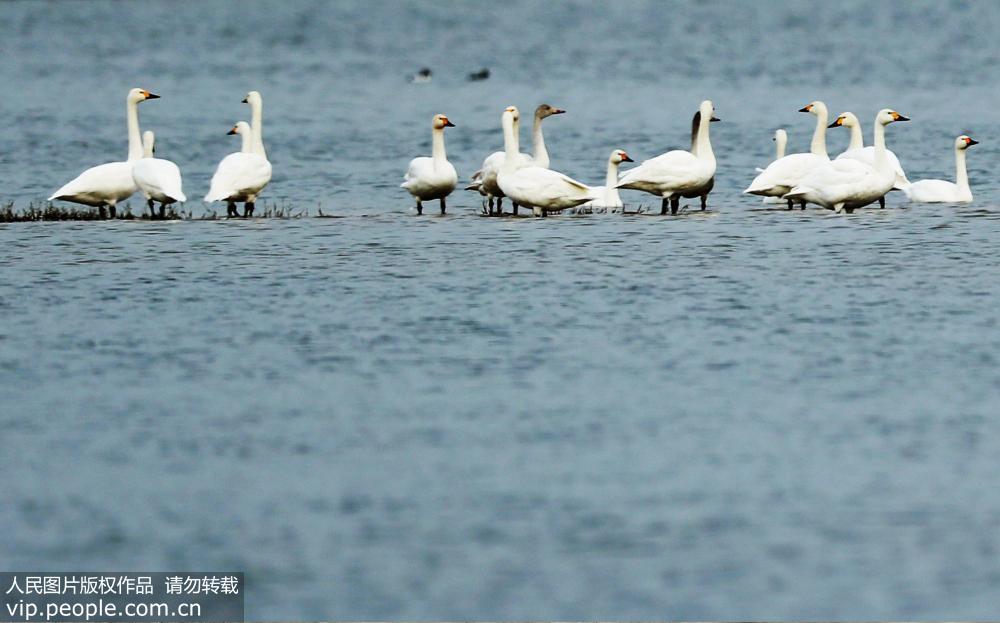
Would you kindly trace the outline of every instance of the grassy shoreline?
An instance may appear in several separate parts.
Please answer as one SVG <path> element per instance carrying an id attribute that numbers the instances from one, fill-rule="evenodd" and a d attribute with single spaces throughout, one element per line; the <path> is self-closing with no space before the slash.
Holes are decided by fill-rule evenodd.
<path id="1" fill-rule="evenodd" d="M 119 208 L 117 216 L 113 219 L 101 217 L 98 209 L 85 206 L 57 205 L 50 202 L 30 202 L 27 207 L 17 208 L 12 200 L 0 205 L 0 223 L 33 222 L 127 220 L 227 220 L 224 207 L 221 214 L 211 209 L 197 216 L 193 211 L 168 207 L 163 219 L 158 216 L 153 217 L 143 205 L 140 214 L 135 214 L 128 203 Z M 296 209 L 286 205 L 272 204 L 259 204 L 252 218 L 256 219 L 263 218 L 292 219 L 310 216 L 308 209 Z M 318 216 L 327 216 L 320 210 Z"/>

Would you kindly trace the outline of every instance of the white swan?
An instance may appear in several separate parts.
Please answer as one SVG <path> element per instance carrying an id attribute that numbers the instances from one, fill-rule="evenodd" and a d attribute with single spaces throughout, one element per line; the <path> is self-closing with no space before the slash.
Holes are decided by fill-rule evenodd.
<path id="1" fill-rule="evenodd" d="M 617 187 L 619 165 L 623 162 L 634 162 L 624 150 L 617 149 L 612 151 L 608 160 L 605 185 L 591 188 L 596 198 L 580 206 L 582 208 L 605 208 L 609 211 L 624 208 Z"/>
<path id="2" fill-rule="evenodd" d="M 262 138 L 262 110 L 263 106 L 261 94 L 257 91 L 250 91 L 242 102 L 250 105 L 251 109 L 251 127 L 253 131 L 252 152 L 258 154 L 266 159 L 267 157 Z"/>
<path id="3" fill-rule="evenodd" d="M 561 173 L 538 166 L 522 166 L 518 157 L 514 127 L 519 114 L 516 107 L 510 106 L 502 114 L 502 125 L 504 133 L 505 159 L 497 177 L 500 190 L 516 204 L 533 208 L 535 216 L 546 216 L 548 212 L 576 207 L 598 197 L 591 188 Z"/>
<path id="4" fill-rule="evenodd" d="M 795 186 L 799 184 L 802 178 L 814 169 L 825 165 L 830 161 L 826 146 L 826 137 L 828 110 L 822 101 L 815 101 L 798 110 L 816 115 L 816 125 L 811 143 L 810 152 L 790 154 L 776 160 L 769 165 L 753 180 L 744 193 L 768 197 L 783 197 Z M 788 200 L 788 208 L 792 209 L 792 202 Z M 805 208 L 804 201 L 800 207 Z"/>
<path id="5" fill-rule="evenodd" d="M 662 197 L 661 214 L 665 214 L 669 202 L 672 214 L 676 214 L 681 196 L 704 188 L 714 176 L 716 168 L 716 161 L 712 150 L 709 133 L 709 126 L 713 116 L 714 108 L 711 101 L 705 99 L 698 108 L 701 114 L 696 145 L 697 154 L 683 150 L 673 150 L 644 162 L 626 173 L 616 187 L 643 191 Z"/>
<path id="6" fill-rule="evenodd" d="M 964 134 L 955 139 L 954 146 L 956 165 L 956 183 L 943 180 L 920 180 L 909 185 L 904 191 L 912 202 L 943 203 L 968 203 L 973 199 L 970 187 L 966 165 L 966 150 L 979 142 Z"/>
<path id="7" fill-rule="evenodd" d="M 133 195 L 137 188 L 132 176 L 132 164 L 143 156 L 138 119 L 137 104 L 148 99 L 155 99 L 159 96 L 138 88 L 133 88 L 127 93 L 126 104 L 128 139 L 128 157 L 126 161 L 107 163 L 86 170 L 54 193 L 48 200 L 63 200 L 90 206 L 98 207 L 102 218 L 106 217 L 106 207 L 112 219 L 116 216 L 116 203 Z"/>
<path id="8" fill-rule="evenodd" d="M 700 198 L 701 204 L 701 210 L 705 210 L 707 206 L 707 196 L 714 187 L 714 175 L 703 186 L 680 194 L 684 198 Z M 694 114 L 692 121 L 691 140 L 691 153 L 697 156 L 698 152 L 697 145 L 700 126 L 701 114 L 700 110 Z M 713 116 L 709 122 L 716 122 L 720 120 Z"/>
<path id="9" fill-rule="evenodd" d="M 446 208 L 445 198 L 453 191 L 457 183 L 457 174 L 455 168 L 447 159 L 444 136 L 444 127 L 455 127 L 445 114 L 436 114 L 432 120 L 432 157 L 415 157 L 410 163 L 401 187 L 407 190 L 416 200 L 417 213 L 422 214 L 422 201 L 439 199 L 441 214 L 445 214 Z"/>
<path id="10" fill-rule="evenodd" d="M 491 154 L 485 159 L 481 168 L 472 175 L 471 183 L 465 190 L 475 190 L 487 198 L 489 214 L 494 214 L 494 197 L 496 201 L 496 210 L 498 214 L 502 214 L 502 199 L 504 195 L 496 180 L 500 169 L 503 165 L 506 151 L 498 151 Z M 550 159 L 544 141 L 542 126 L 542 121 L 550 116 L 566 113 L 564 109 L 556 108 L 548 104 L 541 104 L 535 110 L 532 139 L 533 143 L 533 152 L 531 156 L 519 152 L 519 120 L 516 120 L 514 129 L 516 138 L 515 150 L 524 165 L 539 166 L 545 168 L 550 167 Z M 514 213 L 517 214 L 517 205 L 514 205 Z"/>
<path id="11" fill-rule="evenodd" d="M 874 166 L 854 159 L 838 159 L 812 171 L 800 181 L 800 185 L 794 188 L 786 195 L 786 199 L 810 202 L 838 212 L 842 210 L 851 213 L 855 209 L 877 201 L 892 189 L 895 179 L 895 172 L 890 165 L 886 154 L 885 135 L 885 126 L 896 121 L 908 121 L 909 119 L 890 109 L 883 109 L 876 115 L 874 125 Z"/>
<path id="12" fill-rule="evenodd" d="M 859 160 L 870 165 L 874 163 L 874 147 L 865 147 L 863 143 L 863 135 L 860 123 L 855 115 L 850 112 L 844 112 L 828 127 L 833 128 L 841 126 L 851 129 L 851 136 L 848 148 L 836 158 L 838 159 L 847 158 Z M 892 151 L 887 149 L 886 154 L 895 173 L 896 177 L 894 184 L 894 190 L 904 190 L 910 183 L 906 176 L 896 155 Z"/>
<path id="13" fill-rule="evenodd" d="M 240 121 L 226 134 L 232 135 L 239 134 L 242 138 L 241 152 L 231 153 L 221 160 L 212 178 L 209 192 L 204 199 L 209 202 L 220 201 L 227 201 L 227 215 L 233 217 L 238 216 L 235 203 L 244 202 L 244 216 L 252 215 L 253 205 L 258 195 L 271 179 L 272 167 L 266 158 L 254 152 L 255 133 L 248 123 Z"/>
<path id="14" fill-rule="evenodd" d="M 775 132 L 772 140 L 775 144 L 775 161 L 784 157 L 787 143 L 787 134 L 786 130 L 778 128 Z M 784 204 L 785 200 L 780 197 L 765 197 L 761 200 L 763 204 Z M 756 172 L 760 173 L 765 170 L 759 167 Z"/>
<path id="15" fill-rule="evenodd" d="M 164 219 L 166 206 L 173 203 L 187 201 L 182 189 L 182 180 L 180 171 L 177 165 L 171 161 L 154 157 L 155 149 L 155 137 L 153 131 L 146 131 L 143 135 L 144 157 L 134 162 L 132 173 L 134 181 L 146 198 L 151 217 L 155 217 L 153 205 L 154 200 L 160 202 L 159 217 Z"/>

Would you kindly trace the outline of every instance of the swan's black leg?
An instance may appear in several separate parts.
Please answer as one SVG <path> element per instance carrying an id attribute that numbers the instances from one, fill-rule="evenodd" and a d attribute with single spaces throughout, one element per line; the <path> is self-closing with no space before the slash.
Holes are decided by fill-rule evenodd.
<path id="1" fill-rule="evenodd" d="M 104 205 L 100 205 L 102 206 L 98 206 L 99 210 L 99 216 L 101 220 L 107 219 L 108 215 L 107 216 L 107 211 Z"/>
<path id="2" fill-rule="evenodd" d="M 156 218 L 156 214 L 153 201 L 150 197 L 150 199 L 147 199 L 147 204 L 150 214 L 150 218 L 151 220 Z"/>
<path id="3" fill-rule="evenodd" d="M 109 208 L 109 217 L 114 220 L 117 216 L 116 205 L 110 205 Z"/>
<path id="4" fill-rule="evenodd" d="M 234 217 L 238 216 L 236 207 L 235 202 L 231 201 L 227 201 L 227 217 Z"/>
<path id="5" fill-rule="evenodd" d="M 670 199 L 665 197 L 662 199 L 661 206 L 661 215 L 666 215 L 667 213 L 668 208 L 670 200 Z"/>
<path id="6" fill-rule="evenodd" d="M 422 215 L 422 204 L 420 200 L 417 200 L 416 205 L 416 207 L 418 215 Z"/>
<path id="7" fill-rule="evenodd" d="M 488 211 L 488 215 L 492 216 L 494 213 L 494 200 L 492 196 L 493 195 L 488 195 L 487 198 Z"/>
<path id="8" fill-rule="evenodd" d="M 679 202 L 680 196 L 676 196 L 671 199 L 671 214 L 675 216 L 678 212 L 679 206 Z"/>
<path id="9" fill-rule="evenodd" d="M 879 198 L 879 204 L 881 209 L 884 209 L 886 204 L 885 201 L 885 197 L 883 196 Z"/>
<path id="10" fill-rule="evenodd" d="M 518 210 L 519 206 L 517 202 L 513 200 L 511 200 L 511 201 L 513 208 L 513 215 L 517 216 L 518 214 Z"/>
<path id="11" fill-rule="evenodd" d="M 707 194 L 701 196 L 701 210 L 705 212 L 707 205 Z"/>
<path id="12" fill-rule="evenodd" d="M 445 197 L 441 197 L 439 201 L 440 201 L 440 211 L 443 216 L 446 212 L 446 202 Z"/>
<path id="13" fill-rule="evenodd" d="M 805 210 L 806 208 L 806 202 L 804 201 L 800 201 L 800 210 Z"/>
<path id="14" fill-rule="evenodd" d="M 252 216 L 254 209 L 254 202 L 248 201 L 244 203 L 244 209 L 243 218 L 247 218 Z"/>
<path id="15" fill-rule="evenodd" d="M 162 203 L 160 204 L 159 213 L 159 218 L 161 219 L 165 219 L 166 217 L 166 204 Z"/>
<path id="16" fill-rule="evenodd" d="M 793 201 L 792 199 L 788 199 L 787 202 L 787 208 L 788 210 L 792 210 L 793 208 Z"/>

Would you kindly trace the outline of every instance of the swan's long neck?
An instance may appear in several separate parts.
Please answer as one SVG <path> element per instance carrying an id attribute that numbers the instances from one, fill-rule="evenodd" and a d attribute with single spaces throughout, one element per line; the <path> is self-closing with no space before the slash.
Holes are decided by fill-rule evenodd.
<path id="1" fill-rule="evenodd" d="M 542 118 L 538 116 L 534 118 L 532 141 L 533 139 L 533 156 L 534 164 L 540 167 L 548 168 L 550 163 L 549 156 L 545 144 L 542 129 Z"/>
<path id="2" fill-rule="evenodd" d="M 241 153 L 254 153 L 254 138 L 252 135 L 252 130 L 247 132 L 241 132 Z"/>
<path id="3" fill-rule="evenodd" d="M 864 146 L 862 129 L 859 124 L 854 124 L 850 129 L 851 133 L 850 142 L 848 148 L 850 150 L 862 149 Z"/>
<path id="4" fill-rule="evenodd" d="M 776 137 L 775 141 L 776 143 L 776 160 L 785 157 L 786 143 L 787 139 L 785 134 L 779 133 Z"/>
<path id="5" fill-rule="evenodd" d="M 971 192 L 968 176 L 966 162 L 966 154 L 964 150 L 956 148 L 956 184 L 964 191 Z"/>
<path id="6" fill-rule="evenodd" d="M 711 120 L 711 114 L 707 115 L 701 115 L 697 132 L 696 143 L 696 152 L 693 154 L 700 159 L 708 160 L 714 163 L 715 159 L 710 140 L 709 131 Z"/>
<path id="7" fill-rule="evenodd" d="M 605 206 L 609 206 L 616 205 L 620 202 L 618 189 L 615 187 L 618 183 L 618 176 L 619 164 L 614 161 L 614 159 L 609 159 L 605 183 Z"/>
<path id="8" fill-rule="evenodd" d="M 128 98 L 126 107 L 127 117 L 128 141 L 128 162 L 143 158 L 143 149 L 139 125 L 137 103 Z"/>
<path id="9" fill-rule="evenodd" d="M 505 116 L 502 122 L 503 130 L 505 159 L 501 169 L 508 172 L 512 171 L 516 168 L 515 164 L 518 158 L 519 147 L 516 130 L 516 122 L 512 119 Z"/>
<path id="10" fill-rule="evenodd" d="M 700 121 L 701 116 L 700 112 L 696 112 L 692 120 L 691 135 L 691 141 L 690 152 L 697 157 L 698 153 L 697 141 L 699 133 Z"/>
<path id="11" fill-rule="evenodd" d="M 811 143 L 811 153 L 828 158 L 826 142 L 826 132 L 828 117 L 828 111 L 824 108 L 819 108 L 816 113 L 817 121 Z"/>
<path id="12" fill-rule="evenodd" d="M 434 127 L 432 131 L 432 156 L 435 162 L 435 165 L 447 161 L 446 149 L 445 148 L 444 129 L 442 128 Z"/>
<path id="13" fill-rule="evenodd" d="M 877 118 L 874 125 L 874 166 L 879 172 L 883 172 L 890 170 L 887 156 L 886 155 L 885 132 L 885 126 Z"/>
<path id="14" fill-rule="evenodd" d="M 251 107 L 252 111 L 252 115 L 251 119 L 253 138 L 253 151 L 266 159 L 266 153 L 262 139 L 262 103 L 255 99 Z"/>

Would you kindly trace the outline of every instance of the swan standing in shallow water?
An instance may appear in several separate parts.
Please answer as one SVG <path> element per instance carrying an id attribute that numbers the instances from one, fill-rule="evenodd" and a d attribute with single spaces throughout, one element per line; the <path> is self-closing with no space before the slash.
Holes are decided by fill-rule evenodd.
<path id="1" fill-rule="evenodd" d="M 102 218 L 106 217 L 106 207 L 113 219 L 116 215 L 116 204 L 134 194 L 137 189 L 132 173 L 133 163 L 141 158 L 143 154 L 139 127 L 137 106 L 139 102 L 160 97 L 142 89 L 134 88 L 129 91 L 126 100 L 127 125 L 128 133 L 128 157 L 126 161 L 107 163 L 86 170 L 54 193 L 48 200 L 63 200 L 90 206 L 98 207 Z"/>
<path id="2" fill-rule="evenodd" d="M 474 173 L 471 179 L 472 183 L 465 190 L 475 190 L 487 198 L 488 214 L 494 214 L 493 201 L 496 197 L 496 214 L 502 214 L 502 198 L 505 196 L 497 183 L 497 176 L 504 162 L 505 151 L 498 151 L 493 153 L 485 159 L 480 170 Z M 544 141 L 542 122 L 550 116 L 566 113 L 566 111 L 547 104 L 541 104 L 535 110 L 532 139 L 533 143 L 533 154 L 529 156 L 519 152 L 519 120 L 516 120 L 514 129 L 516 139 L 515 150 L 524 165 L 538 166 L 549 169 L 550 159 Z M 517 207 L 515 203 L 513 212 L 517 214 Z"/>
<path id="3" fill-rule="evenodd" d="M 798 111 L 816 115 L 816 125 L 810 147 L 810 152 L 790 154 L 776 160 L 769 165 L 753 180 L 744 193 L 768 197 L 783 197 L 809 173 L 816 168 L 824 166 L 830 162 L 826 146 L 826 137 L 828 110 L 822 101 L 814 101 Z M 792 201 L 787 200 L 788 208 L 792 209 Z M 805 210 L 805 202 L 800 202 L 801 207 Z"/>
<path id="4" fill-rule="evenodd" d="M 183 202 L 187 200 L 182 190 L 182 180 L 180 171 L 177 165 L 171 161 L 154 157 L 155 149 L 155 137 L 153 131 L 146 131 L 143 135 L 143 142 L 144 154 L 142 158 L 134 162 L 132 174 L 134 181 L 146 198 L 151 218 L 155 218 L 153 200 L 160 202 L 159 217 L 164 219 L 166 206 L 176 202 Z"/>
<path id="5" fill-rule="evenodd" d="M 863 135 L 860 123 L 855 115 L 850 112 L 843 112 L 834 122 L 830 124 L 829 128 L 846 127 L 850 129 L 851 133 L 850 143 L 847 149 L 836 158 L 839 159 L 848 158 L 861 161 L 870 165 L 874 165 L 874 146 L 865 147 L 863 143 Z M 905 174 L 896 155 L 892 151 L 887 149 L 886 154 L 895 173 L 896 177 L 893 188 L 897 190 L 904 190 L 910 183 Z M 881 207 L 885 208 L 884 197 L 880 202 Z"/>
<path id="6" fill-rule="evenodd" d="M 410 163 L 401 187 L 407 190 L 416 200 L 417 213 L 422 215 L 422 201 L 439 199 L 441 215 L 446 213 L 445 198 L 453 191 L 457 183 L 457 174 L 455 168 L 447 159 L 444 136 L 444 127 L 455 127 L 445 114 L 436 114 L 432 120 L 432 157 L 415 157 Z"/>
<path id="7" fill-rule="evenodd" d="M 680 198 L 686 194 L 697 196 L 702 193 L 714 176 L 716 168 L 716 161 L 712 150 L 709 133 L 710 123 L 713 119 L 714 108 L 711 101 L 705 99 L 699 107 L 700 116 L 696 145 L 696 153 L 683 150 L 673 150 L 644 162 L 626 173 L 616 187 L 643 191 L 662 197 L 661 214 L 665 214 L 669 203 L 672 215 L 677 213 Z"/>
<path id="8" fill-rule="evenodd" d="M 784 157 L 787 143 L 787 134 L 786 130 L 780 128 L 776 130 L 772 139 L 775 143 L 775 151 L 776 153 L 774 161 L 778 160 Z M 784 204 L 785 200 L 780 197 L 765 197 L 761 200 L 763 204 Z M 757 172 L 759 173 L 765 170 L 758 167 Z"/>
<path id="9" fill-rule="evenodd" d="M 549 211 L 558 211 L 579 206 L 597 197 L 591 188 L 563 174 L 543 167 L 531 165 L 523 166 L 519 161 L 514 127 L 519 114 L 516 106 L 506 108 L 501 118 L 504 133 L 505 157 L 497 178 L 499 186 L 505 196 L 510 197 L 514 203 L 533 208 L 534 216 L 546 216 Z"/>
<path id="10" fill-rule="evenodd" d="M 242 139 L 241 151 L 227 155 L 219 164 L 211 182 L 209 193 L 205 197 L 205 201 L 211 202 L 223 200 L 227 202 L 227 216 L 237 217 L 236 202 L 244 202 L 244 216 L 252 215 L 254 203 L 258 194 L 270 181 L 272 173 L 272 166 L 266 158 L 254 152 L 255 133 L 248 123 L 240 121 L 226 134 L 231 135 L 239 134 Z"/>
<path id="11" fill-rule="evenodd" d="M 944 180 L 920 180 L 909 185 L 904 191 L 911 202 L 944 203 L 968 203 L 973 199 L 969 182 L 966 165 L 966 150 L 971 146 L 979 143 L 965 134 L 956 138 L 954 144 L 954 149 L 956 164 L 956 183 L 949 182 Z"/>
<path id="12" fill-rule="evenodd" d="M 634 162 L 624 150 L 617 149 L 612 151 L 608 160 L 605 186 L 592 187 L 592 191 L 596 198 L 579 207 L 584 208 L 606 208 L 609 212 L 616 209 L 622 209 L 623 205 L 617 187 L 619 165 L 623 162 Z"/>
<path id="13" fill-rule="evenodd" d="M 701 210 L 705 210 L 707 206 L 707 197 L 714 187 L 714 174 L 713 177 L 703 186 L 684 193 L 681 196 L 688 199 L 695 198 L 700 198 L 701 206 Z M 701 112 L 699 111 L 694 114 L 692 121 L 691 140 L 691 145 L 690 152 L 696 156 L 698 155 L 697 145 L 700 126 Z M 720 121 L 713 116 L 709 121 L 714 122 Z"/>
<path id="14" fill-rule="evenodd" d="M 850 213 L 855 209 L 873 203 L 890 191 L 895 181 L 895 172 L 889 163 L 885 141 L 885 128 L 888 124 L 909 119 L 890 109 L 883 109 L 876 115 L 874 125 L 874 165 L 851 159 L 838 159 L 812 171 L 801 180 L 800 185 L 794 188 L 786 195 L 787 199 L 806 201 L 839 212 L 843 210 Z"/>

